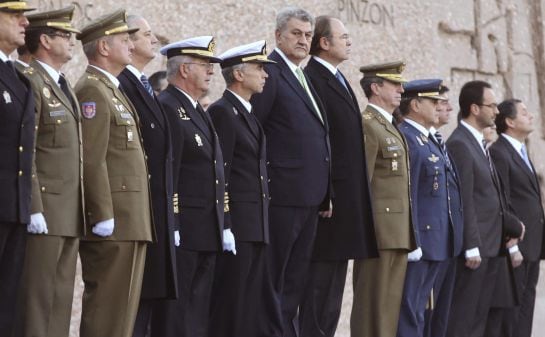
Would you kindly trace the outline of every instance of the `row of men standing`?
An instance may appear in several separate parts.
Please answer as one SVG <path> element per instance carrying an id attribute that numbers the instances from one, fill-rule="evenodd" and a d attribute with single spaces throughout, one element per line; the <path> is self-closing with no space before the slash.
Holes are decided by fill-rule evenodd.
<path id="1" fill-rule="evenodd" d="M 333 336 L 338 321 L 348 258 L 355 258 L 355 293 L 352 326 L 353 336 L 421 336 L 421 318 L 430 288 L 447 289 L 437 299 L 438 308 L 450 289 L 439 275 L 452 275 L 452 259 L 461 248 L 460 229 L 461 206 L 449 204 L 460 185 L 453 165 L 440 141 L 409 122 L 400 125 L 404 138 L 388 118 L 403 92 L 400 64 L 365 67 L 362 86 L 371 103 L 361 119 L 354 92 L 336 66 L 348 58 L 351 40 L 341 21 L 321 16 L 313 32 L 313 19 L 306 11 L 292 7 L 278 12 L 275 51 L 267 58 L 263 41 L 235 48 L 215 58 L 213 37 L 192 38 L 168 45 L 160 51 L 167 56 L 168 89 L 156 99 L 142 70 L 153 57 L 156 40 L 142 17 L 125 18 L 124 10 L 108 15 L 84 28 L 79 36 L 90 65 L 76 87 L 77 98 L 64 87 L 58 69 L 69 60 L 68 54 L 52 63 L 56 71 L 47 71 L 47 46 L 53 39 L 74 46 L 70 39 L 72 9 L 32 15 L 31 27 L 42 28 L 63 19 L 52 31 L 34 33 L 39 41 L 30 68 L 20 69 L 34 84 L 38 129 L 36 156 L 38 195 L 65 195 L 64 171 L 47 166 L 61 162 L 47 156 L 53 148 L 67 148 L 60 131 L 70 128 L 78 134 L 79 106 L 83 117 L 82 142 L 69 142 L 77 159 L 77 194 L 85 190 L 85 211 L 75 233 L 55 232 L 54 206 L 33 209 L 28 228 L 29 240 L 25 270 L 25 291 L 26 319 L 27 335 L 66 336 L 69 291 L 57 292 L 65 297 L 50 299 L 52 287 L 73 288 L 73 269 L 51 272 L 59 265 L 74 266 L 78 247 L 82 260 L 85 289 L 81 336 L 126 336 L 137 335 L 145 335 L 150 317 L 152 336 Z M 420 103 L 431 110 L 442 98 L 429 90 L 434 84 L 413 83 L 413 91 L 407 90 L 403 112 L 429 130 L 429 121 L 419 119 Z M 207 90 L 214 62 L 221 62 L 228 89 L 206 114 L 196 100 Z M 298 67 L 310 52 L 314 55 L 304 72 Z M 81 243 L 76 238 L 85 233 L 84 218 L 92 229 Z M 72 211 L 82 210 L 82 198 L 71 196 L 69 201 L 79 203 Z M 51 285 L 45 280 L 64 277 L 64 284 Z M 47 251 L 57 255 L 48 259 L 43 247 L 52 239 Z M 444 322 L 446 313 L 434 313 L 433 318 Z M 434 202 L 443 213 L 437 215 L 429 205 Z M 150 194 L 156 231 L 151 226 Z M 488 106 L 480 98 L 470 104 Z M 65 108 L 75 116 L 73 126 Z M 521 235 L 515 225 L 510 236 Z M 424 150 L 420 162 L 412 158 Z M 145 241 L 156 240 L 146 251 Z M 47 306 L 64 310 L 47 312 Z M 109 310 L 97 310 L 107 302 Z M 488 316 L 488 308 L 478 311 Z M 51 177 L 49 171 L 64 177 Z"/>

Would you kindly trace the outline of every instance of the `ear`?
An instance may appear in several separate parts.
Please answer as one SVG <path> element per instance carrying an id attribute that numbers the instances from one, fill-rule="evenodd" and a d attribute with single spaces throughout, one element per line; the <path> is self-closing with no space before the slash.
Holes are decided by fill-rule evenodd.
<path id="1" fill-rule="evenodd" d="M 378 96 L 379 94 L 379 89 L 377 89 L 381 86 L 377 83 L 371 83 L 371 86 L 370 87 L 372 91 L 373 95 Z"/>
<path id="2" fill-rule="evenodd" d="M 185 79 L 186 78 L 188 77 L 189 69 L 189 65 L 185 63 L 183 63 L 179 65 L 179 67 L 178 71 L 181 77 Z"/>
<path id="3" fill-rule="evenodd" d="M 98 49 L 98 53 L 102 56 L 106 57 L 109 55 L 109 51 L 110 47 L 106 39 L 100 39 L 98 42 L 98 46 L 97 47 Z"/>
<path id="4" fill-rule="evenodd" d="M 330 42 L 327 37 L 321 37 L 319 41 L 320 46 L 322 50 L 328 51 L 330 46 Z"/>
<path id="5" fill-rule="evenodd" d="M 470 105 L 470 114 L 474 116 L 475 116 L 479 115 L 480 109 L 479 105 L 474 103 Z"/>
<path id="6" fill-rule="evenodd" d="M 244 78 L 244 74 L 242 70 L 241 69 L 237 69 L 233 71 L 233 75 L 237 82 L 243 82 Z"/>
<path id="7" fill-rule="evenodd" d="M 411 99 L 410 103 L 409 104 L 411 109 L 409 110 L 416 112 L 418 112 L 420 107 L 420 101 L 417 99 Z"/>
<path id="8" fill-rule="evenodd" d="M 41 34 L 39 40 L 40 44 L 44 49 L 49 50 L 50 50 L 50 41 L 49 43 L 50 37 L 45 34 Z"/>
<path id="9" fill-rule="evenodd" d="M 508 128 L 515 128 L 515 123 L 514 119 L 509 118 L 505 118 L 505 122 Z"/>
<path id="10" fill-rule="evenodd" d="M 277 44 L 280 38 L 281 34 L 280 30 L 276 29 L 275 32 L 275 37 Z"/>

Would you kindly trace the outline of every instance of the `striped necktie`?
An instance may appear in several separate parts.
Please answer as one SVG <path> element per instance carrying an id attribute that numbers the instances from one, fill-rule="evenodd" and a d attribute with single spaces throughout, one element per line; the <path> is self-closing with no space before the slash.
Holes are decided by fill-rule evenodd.
<path id="1" fill-rule="evenodd" d="M 140 78 L 141 82 L 148 93 L 153 97 L 154 95 L 153 89 L 150 84 L 148 78 L 145 76 L 147 75 L 142 74 Z"/>
<path id="2" fill-rule="evenodd" d="M 312 103 L 317 115 L 322 123 L 324 122 L 321 113 L 315 100 L 309 88 L 305 77 L 303 72 L 301 68 L 297 67 L 296 72 L 298 80 L 303 88 L 307 94 Z"/>

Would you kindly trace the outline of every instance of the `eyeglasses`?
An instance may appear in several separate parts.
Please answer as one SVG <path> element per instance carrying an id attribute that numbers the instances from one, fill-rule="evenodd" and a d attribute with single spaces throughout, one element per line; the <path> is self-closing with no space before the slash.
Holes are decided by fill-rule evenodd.
<path id="1" fill-rule="evenodd" d="M 494 110 L 498 109 L 497 108 L 497 104 L 495 103 L 492 103 L 488 104 L 477 104 L 480 106 L 485 106 L 490 108 Z"/>
<path id="2" fill-rule="evenodd" d="M 191 62 L 187 62 L 183 64 L 190 64 L 199 65 L 204 67 L 209 71 L 213 69 L 214 64 L 212 63 L 207 63 Z"/>
<path id="3" fill-rule="evenodd" d="M 68 40 L 70 40 L 72 36 L 72 33 L 68 32 L 59 32 L 61 31 L 49 34 L 46 34 L 51 37 L 59 37 Z"/>

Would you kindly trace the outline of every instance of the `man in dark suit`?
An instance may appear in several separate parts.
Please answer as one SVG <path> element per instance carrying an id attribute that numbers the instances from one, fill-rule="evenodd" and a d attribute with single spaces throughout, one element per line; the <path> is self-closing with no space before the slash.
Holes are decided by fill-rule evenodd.
<path id="1" fill-rule="evenodd" d="M 20 46 L 24 45 L 25 29 L 29 23 L 23 13 L 34 8 L 28 7 L 26 2 L 22 1 L 0 0 L 0 29 L 2 33 L 0 37 L 0 133 L 2 137 L 2 144 L 0 148 L 0 170 L 1 174 L 0 180 L 0 246 L 0 330 L 3 334 L 10 335 L 13 328 L 14 316 L 20 277 L 23 266 L 26 242 L 26 225 L 30 223 L 31 180 L 34 143 L 34 98 L 28 81 L 16 70 L 8 56 Z"/>
<path id="2" fill-rule="evenodd" d="M 528 111 L 524 103 L 516 99 L 511 99 L 503 102 L 498 106 L 499 113 L 495 121 L 499 138 L 490 148 L 490 152 L 506 195 L 506 200 L 510 210 L 523 222 L 526 228 L 525 239 L 516 246 L 512 246 L 509 250 L 515 273 L 515 280 L 521 297 L 519 306 L 503 312 L 503 324 L 507 330 L 503 336 L 531 337 L 537 283 L 539 275 L 539 261 L 545 257 L 543 248 L 544 236 L 544 214 L 539 183 L 525 144 L 529 135 L 534 129 L 534 123 L 533 114 Z M 524 259 L 521 265 L 516 255 L 519 248 Z"/>
<path id="3" fill-rule="evenodd" d="M 72 5 L 62 9 L 36 13 L 27 16 L 30 24 L 26 32 L 25 43 L 33 58 L 23 72 L 31 83 L 34 92 L 36 111 L 35 115 L 37 128 L 36 134 L 35 163 L 36 174 L 33 178 L 31 205 L 31 223 L 28 229 L 26 256 L 23 278 L 23 307 L 20 323 L 22 329 L 21 336 L 68 336 L 69 332 L 79 240 L 85 233 L 83 198 L 83 180 L 81 115 L 75 94 L 59 69 L 72 59 L 74 43 L 73 34 L 80 32 L 72 26 L 71 20 L 75 7 Z"/>
<path id="4" fill-rule="evenodd" d="M 337 67 L 349 58 L 352 41 L 343 23 L 338 19 L 327 16 L 321 16 L 316 19 L 315 29 L 310 49 L 312 57 L 304 70 L 322 101 L 329 125 L 332 156 L 332 182 L 335 195 L 332 201 L 334 211 L 331 218 L 319 217 L 308 282 L 300 312 L 301 336 L 308 337 L 323 336 L 334 337 L 340 315 L 348 263 L 348 259 L 378 257 L 371 204 L 360 109 L 355 94 L 347 80 Z"/>
<path id="5" fill-rule="evenodd" d="M 213 74 L 213 64 L 220 61 L 214 57 L 215 42 L 213 36 L 201 36 L 169 44 L 161 49 L 161 53 L 167 56 L 167 77 L 170 85 L 158 96 L 170 124 L 173 148 L 174 212 L 180 231 L 180 246 L 176 250 L 179 298 L 175 301 L 167 301 L 156 314 L 159 321 L 154 330 L 154 336 L 169 337 L 195 337 L 208 336 L 210 303 L 217 254 L 223 249 L 236 253 L 234 237 L 228 225 L 224 227 L 224 212 L 228 211 L 228 207 L 225 203 L 224 165 L 219 140 L 209 115 L 205 112 L 197 101 L 208 89 L 210 79 Z"/>
<path id="6" fill-rule="evenodd" d="M 409 261 L 405 281 L 397 334 L 398 337 L 416 337 L 423 336 L 425 322 L 424 317 L 426 305 L 440 269 L 449 263 L 448 259 L 452 257 L 453 237 L 451 230 L 449 195 L 449 184 L 447 176 L 448 162 L 438 143 L 432 137 L 429 130 L 438 120 L 438 102 L 444 98 L 439 95 L 441 83 L 440 79 L 413 80 L 405 85 L 400 110 L 405 120 L 398 127 L 404 135 L 408 145 L 410 166 L 412 211 L 413 221 L 416 228 L 417 240 L 419 247 L 408 255 Z"/>
<path id="7" fill-rule="evenodd" d="M 433 286 L 433 290 L 430 296 L 430 305 L 426 313 L 424 336 L 429 337 L 444 337 L 446 332 L 451 303 L 456 271 L 456 261 L 462 249 L 463 233 L 463 211 L 460 190 L 460 185 L 456 168 L 448 153 L 443 135 L 436 129 L 448 124 L 452 110 L 453 110 L 449 100 L 449 88 L 442 84 L 439 90 L 439 94 L 443 99 L 439 100 L 437 108 L 438 114 L 438 119 L 434 126 L 430 128 L 430 134 L 439 146 L 447 162 L 447 169 L 446 171 L 448 195 L 450 232 L 452 236 L 452 253 L 449 257 L 448 262 L 440 267 Z"/>
<path id="8" fill-rule="evenodd" d="M 261 290 L 265 266 L 265 246 L 269 242 L 268 211 L 269 204 L 268 179 L 266 168 L 266 145 L 265 136 L 249 102 L 252 95 L 262 92 L 267 76 L 263 67 L 263 63 L 275 63 L 267 59 L 265 40 L 248 44 L 232 48 L 220 55 L 223 76 L 227 86 L 222 98 L 211 105 L 208 109 L 219 137 L 224 160 L 226 193 L 228 197 L 229 212 L 225 214 L 225 221 L 231 228 L 237 239 L 237 255 L 226 253 L 218 255 L 213 295 L 210 336 L 219 337 L 251 337 L 258 336 L 257 325 L 261 303 Z"/>
<path id="9" fill-rule="evenodd" d="M 492 126 L 497 112 L 496 98 L 490 84 L 482 81 L 470 81 L 463 86 L 459 99 L 461 121 L 447 142 L 448 151 L 458 170 L 464 207 L 464 238 L 463 243 L 464 255 L 458 259 L 456 278 L 452 304 L 447 331 L 449 337 L 462 337 L 484 336 L 487 318 L 492 304 L 495 285 L 499 281 L 509 283 L 510 276 L 502 264 L 505 260 L 498 255 L 505 249 L 504 237 L 517 238 L 523 235 L 524 228 L 520 221 L 509 212 L 504 204 L 501 187 L 488 153 L 483 145 L 483 129 L 488 126 Z M 497 299 L 508 300 L 511 294 L 495 294 Z"/>
<path id="10" fill-rule="evenodd" d="M 313 32 L 314 18 L 305 10 L 295 7 L 286 7 L 277 13 L 275 34 L 277 49 L 268 57 L 278 63 L 265 65 L 265 69 L 269 76 L 262 94 L 253 95 L 251 102 L 257 117 L 261 121 L 267 137 L 267 155 L 269 166 L 271 205 L 269 213 L 270 233 L 270 246 L 267 252 L 267 278 L 265 282 L 264 306 L 266 312 L 263 316 L 261 336 L 296 336 L 298 329 L 295 320 L 302 297 L 311 256 L 319 210 L 325 216 L 330 216 L 330 153 L 327 120 L 319 99 L 310 82 L 300 67 L 301 62 L 307 57 Z"/>
<path id="11" fill-rule="evenodd" d="M 127 21 L 130 28 L 139 28 L 130 37 L 135 47 L 132 56 L 132 62 L 121 73 L 118 78 L 125 93 L 135 107 L 140 120 L 140 128 L 144 141 L 144 148 L 147 155 L 147 165 L 150 176 L 150 187 L 153 215 L 157 238 L 157 242 L 148 246 L 140 302 L 133 335 L 137 337 L 144 337 L 147 332 L 150 319 L 154 317 L 153 312 L 160 300 L 177 299 L 177 285 L 175 251 L 176 232 L 174 227 L 172 165 L 171 139 L 169 127 L 166 116 L 155 96 L 147 78 L 142 72 L 144 68 L 155 56 L 157 40 L 148 23 L 142 16 L 129 15 Z M 152 320 L 152 331 L 154 325 Z"/>

